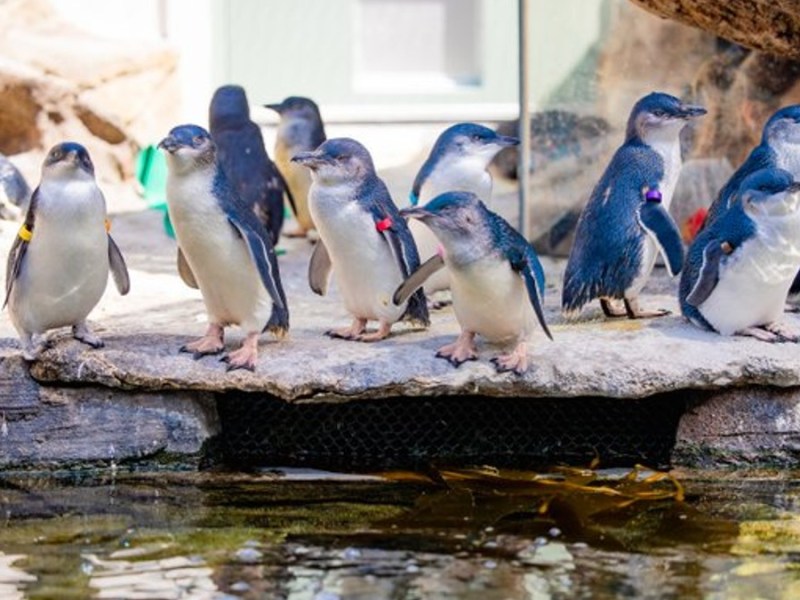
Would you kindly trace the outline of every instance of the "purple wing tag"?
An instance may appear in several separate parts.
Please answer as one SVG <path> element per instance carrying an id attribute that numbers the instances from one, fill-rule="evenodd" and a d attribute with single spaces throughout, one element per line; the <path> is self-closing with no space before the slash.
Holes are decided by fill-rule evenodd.
<path id="1" fill-rule="evenodd" d="M 651 188 L 646 191 L 645 196 L 646 201 L 660 203 L 662 200 L 662 195 L 660 191 L 655 188 Z"/>

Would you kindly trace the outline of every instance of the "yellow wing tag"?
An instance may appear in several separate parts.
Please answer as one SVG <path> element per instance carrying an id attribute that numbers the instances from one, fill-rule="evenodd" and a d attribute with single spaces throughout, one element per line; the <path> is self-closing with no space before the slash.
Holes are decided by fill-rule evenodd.
<path id="1" fill-rule="evenodd" d="M 18 232 L 18 237 L 25 242 L 29 242 L 32 238 L 32 232 L 24 223 L 20 228 Z"/>
<path id="2" fill-rule="evenodd" d="M 110 219 L 106 218 L 105 221 L 105 229 L 107 233 L 109 233 L 111 229 L 111 223 Z"/>

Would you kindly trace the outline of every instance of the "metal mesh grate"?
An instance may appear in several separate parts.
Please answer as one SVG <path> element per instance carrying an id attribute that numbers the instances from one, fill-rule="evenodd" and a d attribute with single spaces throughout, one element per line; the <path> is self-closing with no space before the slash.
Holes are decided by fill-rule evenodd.
<path id="1" fill-rule="evenodd" d="M 341 403 L 290 404 L 271 396 L 236 392 L 218 396 L 218 408 L 222 425 L 220 444 L 224 462 L 239 466 L 291 465 L 358 470 L 425 467 L 432 464 L 445 465 L 487 464 L 521 468 L 560 463 L 587 465 L 596 455 L 605 467 L 643 463 L 656 468 L 668 465 L 680 416 L 685 408 L 685 401 L 677 394 L 664 394 L 636 400 L 621 400 L 590 397 L 559 399 L 540 399 L 445 396 L 429 398 L 392 398 Z"/>

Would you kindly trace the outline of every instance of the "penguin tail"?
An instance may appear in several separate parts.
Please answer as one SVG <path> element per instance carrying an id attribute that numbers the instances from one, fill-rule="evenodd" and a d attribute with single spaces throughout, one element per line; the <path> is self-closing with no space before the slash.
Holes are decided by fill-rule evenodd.
<path id="1" fill-rule="evenodd" d="M 430 324 L 430 318 L 428 309 L 427 300 L 421 287 L 409 298 L 407 308 L 403 316 L 403 320 L 412 322 L 422 327 L 427 328 Z"/>
<path id="2" fill-rule="evenodd" d="M 582 283 L 575 277 L 571 277 L 566 273 L 564 280 L 564 284 L 562 294 L 561 310 L 564 317 L 568 319 L 573 319 L 578 316 L 585 304 L 593 299 L 592 295 L 589 290 L 589 287 Z"/>

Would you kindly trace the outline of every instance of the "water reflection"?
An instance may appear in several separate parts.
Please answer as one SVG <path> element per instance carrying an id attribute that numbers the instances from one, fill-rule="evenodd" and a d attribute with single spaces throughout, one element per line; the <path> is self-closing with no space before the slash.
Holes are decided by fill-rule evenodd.
<path id="1" fill-rule="evenodd" d="M 600 597 L 719 598 L 800 597 L 800 516 L 796 511 L 800 494 L 796 480 L 788 476 L 727 477 L 684 474 L 687 500 L 621 501 L 612 495 L 550 487 L 543 491 L 528 485 L 461 479 L 457 483 L 423 477 L 401 481 L 291 481 L 273 474 L 247 475 L 176 474 L 151 476 L 121 473 L 115 477 L 0 477 L 0 501 L 6 519 L 0 529 L 0 598 L 289 598 L 293 600 L 432 598 L 506 599 Z M 618 486 L 613 477 L 596 485 Z"/>

